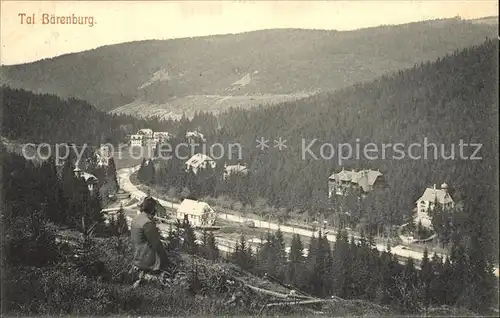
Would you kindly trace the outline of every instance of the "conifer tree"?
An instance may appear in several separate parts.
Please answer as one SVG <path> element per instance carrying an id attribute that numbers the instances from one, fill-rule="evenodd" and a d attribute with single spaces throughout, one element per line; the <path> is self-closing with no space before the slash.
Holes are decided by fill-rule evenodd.
<path id="1" fill-rule="evenodd" d="M 421 263 L 421 268 L 419 277 L 420 285 L 420 299 L 422 299 L 424 307 L 429 307 L 432 298 L 431 295 L 431 286 L 433 282 L 433 271 L 431 262 L 428 256 L 428 252 L 427 248 L 425 248 L 423 256 Z"/>
<path id="2" fill-rule="evenodd" d="M 182 245 L 182 249 L 188 253 L 191 254 L 196 254 L 198 251 L 198 246 L 196 242 L 196 236 L 192 227 L 189 221 L 185 218 L 182 224 L 183 233 L 182 234 L 183 240 Z"/>
<path id="3" fill-rule="evenodd" d="M 287 283 L 293 286 L 302 286 L 304 283 L 304 279 L 305 259 L 303 253 L 304 248 L 301 240 L 299 234 L 294 234 L 292 239 L 289 256 L 288 257 L 288 262 L 286 278 Z"/>
<path id="4" fill-rule="evenodd" d="M 206 252 L 206 248 L 208 244 L 208 232 L 205 228 L 202 232 L 200 250 L 200 255 L 204 257 L 206 257 L 207 253 Z"/>
<path id="5" fill-rule="evenodd" d="M 174 227 L 170 224 L 167 238 L 167 249 L 171 251 L 174 251 L 179 249 L 181 244 L 180 243 L 180 231 L 182 227 L 182 224 L 181 224 L 178 219 Z"/>
<path id="6" fill-rule="evenodd" d="M 381 259 L 381 264 L 380 268 L 381 274 L 381 303 L 385 305 L 389 305 L 394 304 L 396 300 L 397 290 L 396 282 L 395 277 L 397 277 L 399 273 L 399 265 L 392 254 L 390 250 L 390 246 L 389 244 L 387 251 L 382 252 Z"/>
<path id="7" fill-rule="evenodd" d="M 465 264 L 465 270 L 459 270 L 459 272 L 465 272 L 463 277 L 464 285 L 463 294 L 459 302 L 475 312 L 483 313 L 487 313 L 492 305 L 496 305 L 498 290 L 496 285 L 498 281 L 494 276 L 492 263 L 488 261 L 487 257 L 481 248 L 480 235 L 469 237 L 466 251 L 464 251 L 466 259 Z"/>
<path id="8" fill-rule="evenodd" d="M 108 168 L 107 166 L 108 175 L 114 185 L 114 187 L 117 191 L 119 187 L 119 185 L 116 172 L 116 165 L 113 157 L 110 157 L 108 161 Z"/>
<path id="9" fill-rule="evenodd" d="M 202 256 L 210 260 L 215 260 L 219 258 L 219 251 L 217 247 L 215 237 L 212 231 L 203 230 L 202 234 L 200 250 Z"/>
<path id="10" fill-rule="evenodd" d="M 418 275 L 412 258 L 409 258 L 406 263 L 403 270 L 400 275 L 398 275 L 396 282 L 396 286 L 398 290 L 398 297 L 399 305 L 400 309 L 404 312 L 413 313 L 417 312 L 421 309 L 420 307 L 418 293 Z"/>
<path id="11" fill-rule="evenodd" d="M 287 259 L 283 234 L 279 227 L 273 237 L 272 244 L 272 248 L 276 256 L 275 260 L 276 260 L 275 267 L 276 265 L 276 278 L 281 279 L 279 280 L 284 280 L 286 272 L 286 261 Z"/>
<path id="12" fill-rule="evenodd" d="M 374 292 L 372 283 L 372 279 L 376 277 L 376 275 L 373 275 L 372 271 L 376 271 L 376 265 L 374 268 L 370 268 L 372 264 L 371 263 L 371 255 L 372 253 L 363 231 L 360 234 L 359 243 L 354 246 L 355 254 L 353 255 L 352 272 L 351 276 L 354 283 L 352 293 L 360 298 L 369 299 L 374 296 Z"/>
<path id="13" fill-rule="evenodd" d="M 452 250 L 450 256 L 451 273 L 452 273 L 447 282 L 447 288 L 449 289 L 449 293 L 451 297 L 451 303 L 455 303 L 458 301 L 462 301 L 461 297 L 464 297 L 465 284 L 466 282 L 468 264 L 464 246 L 460 244 L 456 246 L 452 246 Z"/>
<path id="14" fill-rule="evenodd" d="M 121 205 L 120 208 L 117 213 L 116 223 L 117 231 L 119 236 L 125 236 L 129 235 L 130 232 L 128 226 L 123 205 Z"/>
<path id="15" fill-rule="evenodd" d="M 146 179 L 146 173 L 145 169 L 147 163 L 145 158 L 144 157 L 141 163 L 140 167 L 137 174 L 138 181 L 142 183 L 145 183 Z"/>
<path id="16" fill-rule="evenodd" d="M 48 219 L 57 224 L 67 224 L 66 200 L 63 193 L 62 183 L 59 179 L 56 166 L 53 157 L 50 157 L 47 161 L 43 162 L 40 168 L 41 178 L 44 182 L 44 188 L 42 189 L 47 202 L 46 208 Z"/>
<path id="17" fill-rule="evenodd" d="M 307 290 L 314 294 L 318 294 L 318 289 L 315 284 L 319 278 L 316 272 L 318 266 L 317 262 L 320 254 L 319 249 L 319 239 L 313 234 L 310 239 L 308 247 L 308 253 L 306 258 L 307 270 L 306 275 L 307 273 L 308 281 Z"/>
<path id="18" fill-rule="evenodd" d="M 274 236 L 269 232 L 268 232 L 264 243 L 262 247 L 259 251 L 257 259 L 258 265 L 258 270 L 263 274 L 265 273 L 273 277 L 277 277 L 277 263 L 278 265 L 277 253 L 275 249 Z"/>
<path id="19" fill-rule="evenodd" d="M 213 232 L 208 232 L 208 237 L 206 249 L 206 257 L 210 260 L 216 260 L 220 257 L 220 253 L 218 248 L 216 242 L 215 236 Z"/>
<path id="20" fill-rule="evenodd" d="M 430 299 L 430 303 L 434 305 L 440 305 L 444 303 L 442 295 L 445 293 L 445 279 L 443 269 L 443 259 L 434 253 L 430 262 L 430 265 L 432 273 L 432 279 L 429 288 Z"/>
<path id="21" fill-rule="evenodd" d="M 240 267 L 246 270 L 249 270 L 253 268 L 254 264 L 252 253 L 250 246 L 246 244 L 245 236 L 242 234 L 237 244 L 236 245 L 235 250 L 231 257 L 234 263 L 238 264 Z"/>
<path id="22" fill-rule="evenodd" d="M 197 198 L 199 194 L 197 183 L 197 177 L 192 168 L 190 167 L 184 174 L 184 187 L 188 189 L 190 193 L 187 195 L 191 198 Z"/>
<path id="23" fill-rule="evenodd" d="M 318 240 L 319 242 L 317 266 L 318 277 L 322 278 L 321 279 L 320 290 L 320 294 L 324 297 L 330 296 L 332 293 L 332 257 L 330 245 L 325 234 L 319 234 Z"/>
<path id="24" fill-rule="evenodd" d="M 349 259 L 349 244 L 347 234 L 345 231 L 339 230 L 337 233 L 336 242 L 335 242 L 332 254 L 332 293 L 340 297 L 345 297 L 344 292 L 344 283 L 346 282 L 346 278 L 351 275 L 349 267 L 347 263 Z"/>
<path id="25" fill-rule="evenodd" d="M 148 166 L 147 165 L 148 171 L 148 183 L 151 185 L 156 185 L 157 179 L 157 174 L 155 166 L 152 160 L 150 160 Z"/>

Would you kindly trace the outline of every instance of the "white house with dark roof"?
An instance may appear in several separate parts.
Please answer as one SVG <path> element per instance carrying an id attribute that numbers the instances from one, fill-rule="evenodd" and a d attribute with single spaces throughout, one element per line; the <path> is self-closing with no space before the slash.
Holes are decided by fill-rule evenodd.
<path id="1" fill-rule="evenodd" d="M 434 183 L 433 188 L 427 188 L 422 195 L 416 202 L 416 214 L 414 218 L 416 224 L 421 223 L 425 227 L 431 228 L 431 218 L 429 212 L 434 210 L 436 208 L 436 204 L 440 204 L 443 209 L 450 209 L 454 207 L 455 203 L 453 199 L 449 193 L 448 185 L 444 182 L 439 190 Z"/>
<path id="2" fill-rule="evenodd" d="M 216 217 L 216 213 L 210 205 L 205 202 L 186 199 L 178 206 L 176 218 L 182 221 L 186 218 L 194 226 L 211 226 L 215 225 Z"/>
<path id="3" fill-rule="evenodd" d="M 360 170 L 362 171 L 347 170 L 341 169 L 343 170 L 337 173 L 333 173 L 329 178 L 329 197 L 335 194 L 338 195 L 345 195 L 346 191 L 353 188 L 360 189 L 362 193 L 367 193 L 373 191 L 377 187 L 381 187 L 385 186 L 385 180 L 383 174 L 379 171 L 371 170 Z"/>
<path id="4" fill-rule="evenodd" d="M 194 173 L 197 173 L 200 169 L 204 169 L 208 167 L 210 164 L 211 168 L 215 168 L 216 166 L 216 162 L 210 157 L 206 155 L 199 153 L 194 155 L 190 158 L 190 159 L 186 161 L 185 166 L 186 164 L 186 170 L 192 169 Z"/>
<path id="5" fill-rule="evenodd" d="M 129 139 L 129 146 L 133 147 L 134 146 L 153 146 L 156 144 L 154 140 L 154 134 L 152 130 L 148 128 L 142 128 L 144 129 L 139 129 L 136 134 L 131 135 Z"/>

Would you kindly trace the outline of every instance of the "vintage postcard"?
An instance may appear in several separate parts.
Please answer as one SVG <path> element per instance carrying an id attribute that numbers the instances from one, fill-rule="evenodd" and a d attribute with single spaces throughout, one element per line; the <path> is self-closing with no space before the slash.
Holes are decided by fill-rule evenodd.
<path id="1" fill-rule="evenodd" d="M 6 316 L 330 316 L 499 316 L 498 199 L 499 49 L 498 0 L 350 1 L 1 1 L 0 128 L 2 314 Z"/>

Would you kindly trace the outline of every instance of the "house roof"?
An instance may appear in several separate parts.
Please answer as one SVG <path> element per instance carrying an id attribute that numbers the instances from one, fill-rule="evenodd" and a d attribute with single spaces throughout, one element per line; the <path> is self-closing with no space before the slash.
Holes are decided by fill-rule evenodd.
<path id="1" fill-rule="evenodd" d="M 153 133 L 154 132 L 150 129 L 139 129 L 137 133 L 137 134 L 141 135 L 139 134 L 148 135 L 152 135 Z"/>
<path id="2" fill-rule="evenodd" d="M 136 135 L 131 135 L 130 138 L 132 140 L 141 140 L 143 139 L 143 135 L 139 134 L 134 134 Z"/>
<path id="3" fill-rule="evenodd" d="M 201 139 L 204 140 L 205 140 L 205 139 L 204 135 L 197 131 L 192 131 L 194 132 L 187 132 L 185 137 L 188 138 L 196 137 Z"/>
<path id="4" fill-rule="evenodd" d="M 82 172 L 81 175 L 86 182 L 97 182 L 98 180 L 95 176 L 86 172 Z"/>
<path id="5" fill-rule="evenodd" d="M 188 199 L 184 199 L 177 209 L 177 211 L 184 214 L 193 215 L 197 215 L 201 216 L 202 215 L 206 212 L 214 212 L 214 210 L 205 202 L 192 200 Z"/>
<path id="6" fill-rule="evenodd" d="M 155 137 L 159 136 L 168 137 L 170 136 L 170 133 L 168 132 L 154 132 L 153 135 Z"/>
<path id="7" fill-rule="evenodd" d="M 332 174 L 328 179 L 338 181 L 343 181 L 355 183 L 362 187 L 364 190 L 368 190 L 376 182 L 377 178 L 383 176 L 381 172 L 369 169 L 370 170 L 362 170 L 357 172 L 352 170 L 343 170 L 338 173 Z"/>
<path id="8" fill-rule="evenodd" d="M 206 155 L 199 153 L 194 155 L 186 162 L 186 166 L 187 165 L 194 167 L 199 167 L 203 162 L 208 161 L 214 161 L 213 159 Z"/>
<path id="9" fill-rule="evenodd" d="M 453 200 L 447 190 L 431 188 L 426 188 L 426 189 L 423 194 L 416 202 L 417 203 L 421 201 L 425 201 L 434 202 L 436 201 L 441 204 L 453 203 Z"/>
<path id="10" fill-rule="evenodd" d="M 363 190 L 367 191 L 374 184 L 378 177 L 383 175 L 378 171 L 368 170 L 363 170 L 354 175 L 353 178 L 352 182 L 356 183 L 363 188 Z"/>
<path id="11" fill-rule="evenodd" d="M 247 173 L 248 171 L 247 167 L 242 165 L 238 165 L 240 164 L 236 165 L 230 165 L 225 167 L 226 174 L 227 173 Z"/>

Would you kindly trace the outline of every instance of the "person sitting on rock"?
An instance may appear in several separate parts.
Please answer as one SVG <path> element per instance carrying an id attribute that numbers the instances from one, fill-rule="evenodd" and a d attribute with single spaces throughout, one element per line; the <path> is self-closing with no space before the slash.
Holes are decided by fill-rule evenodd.
<path id="1" fill-rule="evenodd" d="M 140 279 L 150 275 L 156 276 L 160 275 L 162 271 L 168 268 L 169 263 L 166 251 L 162 242 L 160 234 L 155 224 L 154 219 L 156 209 L 157 201 L 148 195 L 143 201 L 140 206 L 140 212 L 131 223 L 131 239 L 133 250 L 133 254 L 132 267 L 135 272 L 139 272 Z"/>

